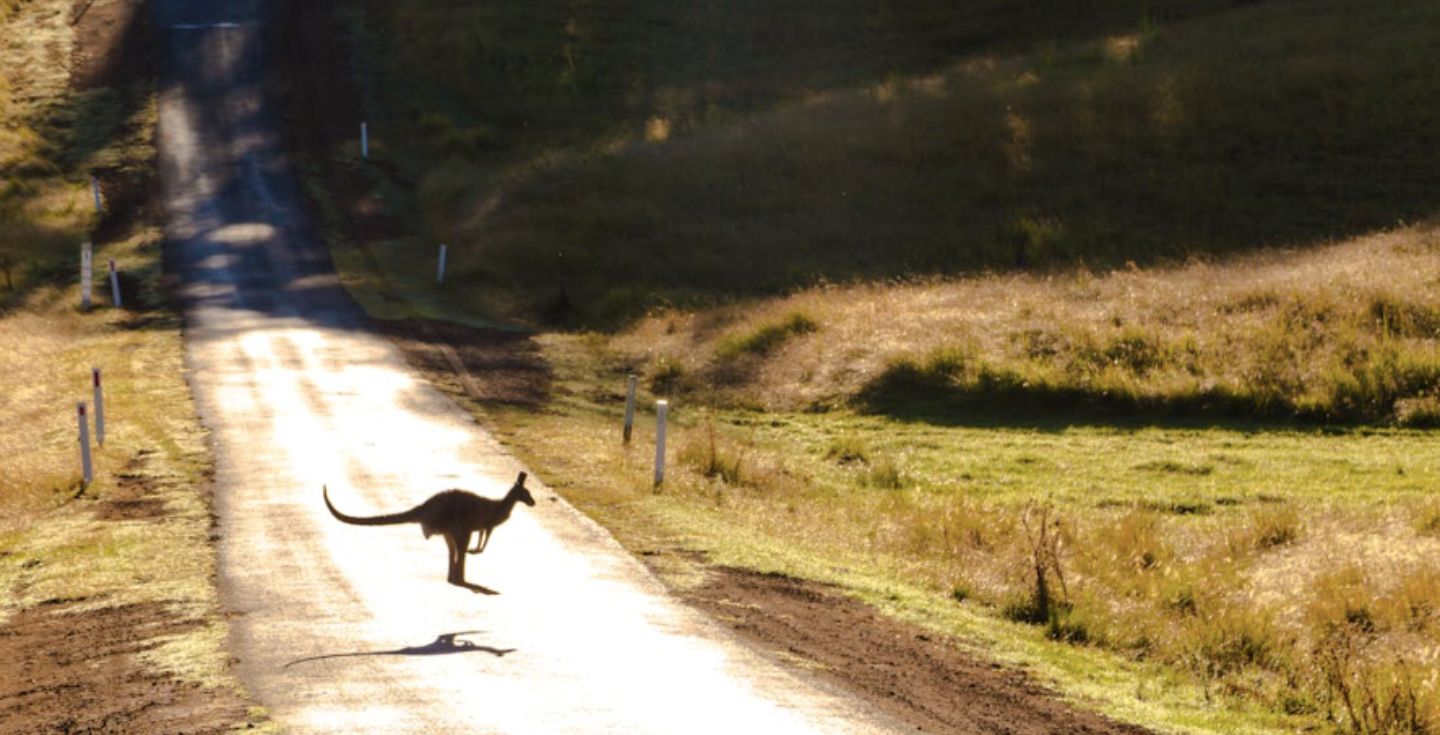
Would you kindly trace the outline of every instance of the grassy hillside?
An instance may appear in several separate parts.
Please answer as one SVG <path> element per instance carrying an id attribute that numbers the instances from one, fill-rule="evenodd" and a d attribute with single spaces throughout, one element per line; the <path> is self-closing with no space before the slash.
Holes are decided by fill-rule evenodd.
<path id="1" fill-rule="evenodd" d="M 1143 263 L 1281 244 L 1308 245 L 1434 215 L 1440 186 L 1440 82 L 1431 72 L 1440 8 L 1423 0 L 1230 3 L 1045 2 L 628 3 L 623 5 L 466 3 L 438 0 L 396 4 L 352 1 L 347 18 L 363 42 L 357 69 L 382 156 L 406 185 L 382 190 L 394 210 L 412 216 L 414 237 L 372 243 L 378 267 L 393 273 L 425 273 L 441 240 L 452 245 L 453 301 L 472 309 L 570 323 L 611 324 L 661 303 L 693 304 L 829 281 L 1000 268 Z"/>
<path id="2" fill-rule="evenodd" d="M 1220 263 L 1096 273 L 1086 270 L 1040 276 L 1019 274 L 975 279 L 821 288 L 735 307 L 696 312 L 663 312 L 641 320 L 614 341 L 657 390 L 695 400 L 770 409 L 808 410 L 844 407 L 903 416 L 965 422 L 1097 419 L 1292 420 L 1435 425 L 1440 412 L 1440 302 L 1433 287 L 1440 278 L 1440 230 L 1433 225 L 1405 228 L 1313 249 L 1257 253 Z"/>

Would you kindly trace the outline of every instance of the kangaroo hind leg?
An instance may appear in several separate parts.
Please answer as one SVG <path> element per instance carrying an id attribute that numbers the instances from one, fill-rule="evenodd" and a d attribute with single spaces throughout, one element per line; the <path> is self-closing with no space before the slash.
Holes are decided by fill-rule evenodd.
<path id="1" fill-rule="evenodd" d="M 490 529 L 483 528 L 478 530 L 474 548 L 469 550 L 469 554 L 478 554 L 482 552 L 488 544 L 488 540 L 490 536 Z"/>
<path id="2" fill-rule="evenodd" d="M 458 546 L 454 537 L 449 534 L 444 534 L 447 547 L 447 561 L 448 565 L 447 576 L 447 581 L 453 584 L 463 584 L 463 576 L 464 546 Z"/>

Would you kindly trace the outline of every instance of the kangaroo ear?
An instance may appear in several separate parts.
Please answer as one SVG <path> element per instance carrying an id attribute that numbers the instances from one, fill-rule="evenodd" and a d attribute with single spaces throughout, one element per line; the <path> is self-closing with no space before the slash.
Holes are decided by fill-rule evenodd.
<path id="1" fill-rule="evenodd" d="M 517 480 L 515 484 L 523 487 L 525 481 L 527 477 L 527 473 L 523 471 L 519 473 Z"/>

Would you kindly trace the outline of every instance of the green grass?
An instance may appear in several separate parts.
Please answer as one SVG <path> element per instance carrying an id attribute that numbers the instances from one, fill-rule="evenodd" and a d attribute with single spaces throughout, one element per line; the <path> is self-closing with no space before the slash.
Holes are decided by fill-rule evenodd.
<path id="1" fill-rule="evenodd" d="M 792 312 L 780 320 L 764 324 L 747 333 L 729 335 L 721 339 L 716 348 L 716 359 L 728 361 L 747 355 L 764 357 L 775 351 L 791 337 L 809 334 L 819 330 L 816 322 L 804 313 Z"/>
<path id="2" fill-rule="evenodd" d="M 409 259 L 428 261 L 435 242 L 449 242 L 457 287 L 446 298 L 467 308 L 564 324 L 616 324 L 664 304 L 697 305 L 815 283 L 1013 267 L 1123 266 L 1286 244 L 1309 245 L 1435 215 L 1440 169 L 1440 82 L 1428 72 L 1440 9 L 1425 0 L 1286 2 L 1223 4 L 1179 2 L 991 2 L 958 6 L 931 2 L 686 5 L 636 0 L 621 7 L 422 1 L 397 5 L 350 0 L 344 6 L 374 80 L 364 89 L 388 158 L 411 191 Z"/>
<path id="3" fill-rule="evenodd" d="M 543 338 L 558 377 L 557 398 L 543 413 L 490 405 L 484 413 L 503 438 L 554 485 L 637 552 L 674 546 L 707 554 L 708 561 L 831 581 L 894 614 L 959 637 L 1005 660 L 1024 663 L 1054 681 L 1062 692 L 1119 717 L 1178 732 L 1277 732 L 1322 725 L 1327 713 L 1348 722 L 1312 644 L 1355 616 L 1336 606 L 1334 554 L 1359 570 L 1351 598 L 1364 605 L 1372 625 L 1360 634 L 1369 665 L 1346 674 L 1367 685 L 1389 680 L 1382 665 L 1419 666 L 1440 641 L 1431 610 L 1440 609 L 1440 546 L 1427 534 L 1440 462 L 1430 462 L 1431 432 L 1397 429 L 1295 429 L 1148 425 L 946 426 L 838 411 L 823 414 L 760 412 L 676 404 L 672 410 L 673 457 L 664 488 L 651 492 L 644 423 L 631 449 L 621 447 L 618 406 L 588 398 L 607 394 L 604 381 L 623 381 L 602 342 L 559 336 Z M 1007 612 L 1032 603 L 1036 579 L 1027 573 L 1036 511 L 1043 506 L 1061 524 L 1053 564 L 1066 585 L 1051 587 L 1055 607 L 1037 617 Z M 1437 716 L 1440 691 L 1418 678 L 1410 688 L 1427 723 Z M 681 568 L 676 584 L 694 573 Z"/>

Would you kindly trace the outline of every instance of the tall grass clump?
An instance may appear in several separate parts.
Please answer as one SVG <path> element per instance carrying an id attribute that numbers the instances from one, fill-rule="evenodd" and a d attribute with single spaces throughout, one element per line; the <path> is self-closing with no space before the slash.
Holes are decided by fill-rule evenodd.
<path id="1" fill-rule="evenodd" d="M 785 342 L 793 337 L 809 334 L 818 330 L 819 326 L 815 320 L 803 312 L 792 312 L 779 320 L 763 324 L 751 331 L 722 338 L 715 347 L 715 358 L 722 360 L 732 360 L 742 356 L 765 356 L 780 348 Z"/>
<path id="2" fill-rule="evenodd" d="M 718 436 L 715 427 L 713 417 L 706 417 L 703 430 L 698 436 L 693 436 L 680 448 L 680 460 L 705 478 L 718 480 L 729 485 L 741 485 L 745 478 L 742 471 L 744 455 L 730 440 Z"/>

